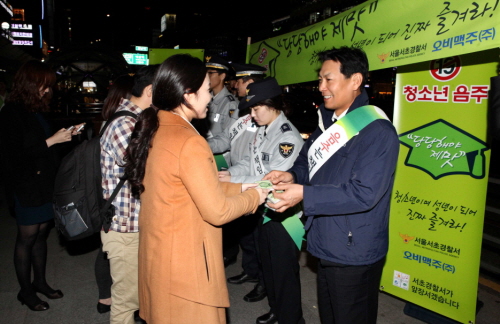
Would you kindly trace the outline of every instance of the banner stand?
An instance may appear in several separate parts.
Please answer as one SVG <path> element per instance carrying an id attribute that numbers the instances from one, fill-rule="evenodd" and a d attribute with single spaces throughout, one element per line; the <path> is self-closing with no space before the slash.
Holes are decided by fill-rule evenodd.
<path id="1" fill-rule="evenodd" d="M 441 324 L 456 324 L 460 322 L 458 322 L 434 312 L 422 307 L 412 303 L 407 302 L 403 310 L 404 314 L 422 321 L 426 323 Z"/>
<path id="2" fill-rule="evenodd" d="M 452 323 L 448 319 L 466 324 L 474 324 L 478 305 L 477 292 L 489 166 L 490 150 L 487 143 L 488 93 L 491 76 L 496 74 L 498 63 L 498 49 L 429 61 L 401 67 L 396 78 L 396 88 L 394 122 L 402 145 L 396 172 L 389 225 L 389 248 L 381 282 L 381 290 L 413 303 L 405 308 L 405 313 L 431 323 Z M 483 88 L 481 100 L 461 100 L 460 90 Z M 444 152 L 451 157 L 457 156 L 450 165 L 441 157 Z M 442 98 L 433 95 L 433 90 L 445 89 Z M 436 314 L 447 317 L 430 321 L 425 318 Z M 421 97 L 431 91 L 431 96 Z M 466 90 L 471 96 L 473 90 Z"/>
<path id="3" fill-rule="evenodd" d="M 488 106 L 489 110 L 489 116 L 490 126 L 489 124 L 490 141 L 494 139 L 500 140 L 500 76 L 495 76 L 490 79 L 490 86 Z"/>
<path id="4" fill-rule="evenodd" d="M 456 324 L 460 322 L 458 322 L 422 307 L 412 303 L 408 302 L 405 305 L 405 306 L 403 311 L 405 315 L 409 316 L 427 323 L 442 324 Z M 477 298 L 476 311 L 476 316 L 480 310 L 485 304 Z"/>

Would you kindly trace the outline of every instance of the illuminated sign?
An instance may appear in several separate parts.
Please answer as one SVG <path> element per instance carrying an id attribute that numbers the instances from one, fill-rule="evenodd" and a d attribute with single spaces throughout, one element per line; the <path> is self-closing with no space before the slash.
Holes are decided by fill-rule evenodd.
<path id="1" fill-rule="evenodd" d="M 128 64 L 135 65 L 148 65 L 148 55 L 146 54 L 125 53 L 124 53 L 123 52 L 123 57 L 124 57 Z"/>
<path id="2" fill-rule="evenodd" d="M 42 35 L 41 26 L 23 22 L 17 23 L 10 23 L 10 32 L 12 43 L 13 45 L 26 46 L 37 46 L 40 42 L 40 49 L 42 44 L 40 40 L 42 39 Z"/>
<path id="3" fill-rule="evenodd" d="M 176 23 L 176 14 L 166 14 L 162 16 L 161 21 L 161 27 L 160 31 L 163 33 L 165 30 L 169 29 L 175 29 Z"/>
<path id="4" fill-rule="evenodd" d="M 96 86 L 95 82 L 91 81 L 83 81 L 83 87 L 86 88 L 96 88 Z"/>
<path id="5" fill-rule="evenodd" d="M 135 49 L 137 51 L 142 51 L 146 52 L 150 49 L 148 47 L 144 46 L 136 46 Z"/>
<path id="6" fill-rule="evenodd" d="M 28 30 L 32 30 L 33 28 L 32 29 L 32 24 L 11 24 L 11 29 Z"/>
<path id="7" fill-rule="evenodd" d="M 30 32 L 12 32 L 12 36 L 14 37 L 27 38 L 33 38 L 33 34 Z"/>
<path id="8" fill-rule="evenodd" d="M 13 40 L 13 43 L 11 44 L 15 45 L 28 46 L 32 46 L 34 45 L 33 41 L 29 40 Z"/>
<path id="9" fill-rule="evenodd" d="M 2 22 L 1 24 L 1 28 L 0 37 L 3 37 L 11 41 L 13 40 L 10 29 L 10 24 L 7 22 Z"/>

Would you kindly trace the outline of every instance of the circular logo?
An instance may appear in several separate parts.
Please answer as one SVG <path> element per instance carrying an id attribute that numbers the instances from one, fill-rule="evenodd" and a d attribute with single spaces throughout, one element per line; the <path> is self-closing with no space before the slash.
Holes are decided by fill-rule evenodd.
<path id="1" fill-rule="evenodd" d="M 259 63 L 262 63 L 266 58 L 268 54 L 268 52 L 266 48 L 262 48 L 261 54 L 258 59 Z"/>
<path id="2" fill-rule="evenodd" d="M 444 58 L 436 60 L 432 60 L 430 63 L 430 73 L 433 78 L 441 82 L 445 82 L 449 81 L 453 79 L 460 73 L 461 67 L 461 62 L 459 56 L 454 56 L 452 57 Z"/>

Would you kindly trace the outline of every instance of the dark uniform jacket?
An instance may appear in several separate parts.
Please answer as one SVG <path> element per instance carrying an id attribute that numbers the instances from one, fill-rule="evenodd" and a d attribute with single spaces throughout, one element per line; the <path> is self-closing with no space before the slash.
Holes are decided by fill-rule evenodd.
<path id="1" fill-rule="evenodd" d="M 318 258 L 337 263 L 351 265 L 364 265 L 371 264 L 381 259 L 386 255 L 388 247 L 388 228 L 389 206 L 399 148 L 398 136 L 391 122 L 384 120 L 376 120 L 363 129 L 332 156 L 316 173 L 313 178 L 309 180 L 307 152 L 312 143 L 322 134 L 322 130 L 318 127 L 304 145 L 293 167 L 289 170 L 295 177 L 297 183 L 304 185 L 304 212 L 306 216 L 307 244 L 309 252 Z M 350 107 L 347 114 L 360 107 L 368 104 L 368 97 L 364 89 Z M 328 110 L 320 106 L 325 130 L 332 125 L 333 110 Z"/>

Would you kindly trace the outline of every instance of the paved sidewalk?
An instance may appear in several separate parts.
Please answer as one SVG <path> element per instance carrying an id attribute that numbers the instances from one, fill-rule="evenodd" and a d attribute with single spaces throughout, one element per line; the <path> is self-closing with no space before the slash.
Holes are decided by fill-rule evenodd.
<path id="1" fill-rule="evenodd" d="M 8 213 L 5 207 L 3 196 L 0 200 L 0 323 L 27 324 L 97 324 L 109 322 L 109 314 L 99 314 L 96 310 L 96 306 L 98 293 L 94 277 L 94 263 L 99 241 L 95 240 L 85 240 L 64 245 L 58 237 L 57 232 L 53 229 L 48 240 L 48 251 L 47 280 L 56 289 L 60 289 L 66 294 L 64 298 L 57 300 L 49 300 L 50 310 L 42 312 L 34 312 L 19 303 L 16 298 L 19 289 L 13 266 L 13 250 L 16 234 L 16 226 L 15 221 Z M 254 303 L 243 302 L 243 296 L 253 288 L 253 284 L 246 283 L 241 285 L 229 285 L 231 307 L 228 312 L 232 324 L 250 324 L 255 323 L 255 319 L 268 311 L 267 299 Z M 319 324 L 316 294 L 316 275 L 314 271 L 315 260 L 303 251 L 300 258 L 301 269 L 303 310 L 306 323 L 311 324 Z M 410 324 L 423 322 L 407 316 L 403 312 L 405 302 L 381 292 L 378 319 L 378 323 Z M 476 324 L 500 324 L 500 294 L 492 289 L 479 284 L 479 299 L 485 304 L 477 316 Z M 241 259 L 238 262 L 227 269 L 227 277 L 241 273 Z"/>

